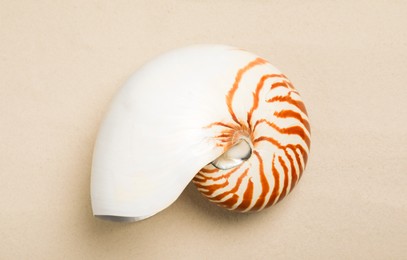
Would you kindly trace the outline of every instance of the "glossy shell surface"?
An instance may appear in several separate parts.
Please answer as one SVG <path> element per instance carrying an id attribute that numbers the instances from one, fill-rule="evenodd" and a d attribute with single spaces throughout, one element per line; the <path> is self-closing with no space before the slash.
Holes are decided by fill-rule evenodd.
<path id="1" fill-rule="evenodd" d="M 287 77 L 265 60 L 252 53 L 229 46 L 217 45 L 194 45 L 162 54 L 142 67 L 127 81 L 114 98 L 101 126 L 95 146 L 93 159 L 91 189 L 92 206 L 94 215 L 123 220 L 140 220 L 156 214 L 173 203 L 192 179 L 200 192 L 211 201 L 227 209 L 239 211 L 257 211 L 276 203 L 286 196 L 297 184 L 305 168 L 310 148 L 310 128 L 306 110 L 299 94 Z"/>

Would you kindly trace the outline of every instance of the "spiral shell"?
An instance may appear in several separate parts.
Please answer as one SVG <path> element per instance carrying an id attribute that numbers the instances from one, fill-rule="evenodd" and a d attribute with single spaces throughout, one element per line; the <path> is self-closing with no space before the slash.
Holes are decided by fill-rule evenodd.
<path id="1" fill-rule="evenodd" d="M 127 221 L 140 220 L 154 215 L 173 203 L 192 179 L 200 192 L 211 201 L 227 209 L 239 211 L 257 211 L 276 203 L 285 197 L 294 187 L 299 180 L 306 164 L 310 147 L 310 129 L 306 109 L 297 91 L 285 76 L 265 60 L 244 50 L 222 45 L 195 45 L 166 53 L 146 64 L 131 77 L 116 95 L 100 128 L 94 151 L 91 186 L 92 207 L 94 215 L 112 220 Z"/>
<path id="2" fill-rule="evenodd" d="M 298 93 L 286 76 L 278 71 L 262 58 L 256 58 L 237 71 L 234 82 L 225 98 L 230 118 L 221 122 L 214 122 L 208 126 L 216 131 L 217 145 L 223 147 L 225 151 L 237 141 L 243 137 L 249 140 L 253 155 L 246 161 L 232 169 L 222 170 L 210 164 L 200 170 L 193 180 L 199 191 L 211 201 L 227 209 L 239 211 L 257 211 L 275 204 L 286 196 L 294 187 L 299 180 L 306 164 L 310 147 L 310 129 L 306 109 Z M 252 93 L 252 101 L 244 104 L 240 103 L 240 112 L 235 113 L 236 101 L 239 95 L 248 95 L 247 90 Z"/>

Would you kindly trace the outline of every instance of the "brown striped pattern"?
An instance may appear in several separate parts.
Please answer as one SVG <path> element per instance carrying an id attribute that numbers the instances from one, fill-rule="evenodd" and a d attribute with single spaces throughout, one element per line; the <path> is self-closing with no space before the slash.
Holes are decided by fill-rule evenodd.
<path id="1" fill-rule="evenodd" d="M 200 170 L 193 180 L 199 191 L 211 201 L 225 208 L 242 212 L 249 211 L 259 211 L 276 203 L 285 197 L 295 186 L 305 168 L 310 148 L 310 125 L 305 107 L 297 91 L 285 75 L 278 73 L 271 69 L 274 73 L 264 74 L 265 69 L 270 68 L 270 64 L 263 59 L 257 58 L 247 64 L 237 71 L 233 84 L 227 93 L 225 99 L 231 119 L 223 122 L 214 122 L 206 127 L 215 130 L 216 146 L 222 147 L 226 151 L 242 136 L 247 137 L 251 142 L 253 150 L 252 156 L 242 164 L 232 169 L 226 170 L 220 170 L 210 164 Z M 240 92 L 241 88 L 250 88 L 252 94 L 250 104 L 244 114 L 237 112 L 236 108 L 242 104 L 235 104 L 235 98 Z M 242 80 L 246 77 L 255 77 L 256 83 L 251 86 L 243 85 Z"/>

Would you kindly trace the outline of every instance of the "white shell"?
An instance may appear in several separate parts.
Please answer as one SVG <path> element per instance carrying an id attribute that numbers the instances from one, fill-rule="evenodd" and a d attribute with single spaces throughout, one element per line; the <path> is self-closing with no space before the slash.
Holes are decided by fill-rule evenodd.
<path id="1" fill-rule="evenodd" d="M 238 160 L 253 149 L 257 157 L 266 150 L 265 155 L 270 156 L 264 166 L 270 167 L 273 155 L 282 158 L 284 154 L 274 145 L 257 144 L 253 142 L 256 136 L 245 128 L 234 132 L 228 140 L 220 140 L 225 127 L 219 125 L 213 126 L 214 122 L 221 122 L 228 125 L 238 125 L 242 122 L 248 122 L 254 118 L 273 118 L 274 111 L 288 109 L 295 110 L 299 117 L 295 118 L 276 119 L 276 124 L 285 129 L 298 124 L 304 131 L 299 134 L 277 132 L 266 125 L 258 127 L 256 134 L 263 135 L 274 134 L 281 145 L 294 143 L 302 147 L 299 153 L 296 148 L 284 151 L 287 157 L 298 158 L 278 180 L 281 184 L 276 192 L 282 193 L 284 184 L 291 182 L 294 170 L 296 176 L 293 181 L 297 182 L 305 166 L 309 148 L 309 129 L 306 111 L 284 101 L 275 104 L 276 110 L 269 108 L 261 103 L 253 110 L 254 95 L 264 101 L 274 95 L 292 95 L 292 99 L 301 102 L 298 94 L 286 78 L 275 67 L 253 54 L 233 47 L 218 45 L 196 45 L 172 51 L 162 55 L 140 68 L 120 90 L 114 99 L 100 129 L 94 151 L 92 170 L 91 190 L 92 206 L 94 215 L 117 220 L 140 220 L 156 214 L 173 203 L 196 174 L 201 173 L 194 180 L 200 190 L 209 198 L 221 193 L 209 195 L 201 169 L 217 169 L 213 166 L 226 165 L 224 170 L 215 170 L 220 174 L 230 168 L 259 167 L 258 163 L 253 163 L 254 156 L 247 160 Z M 256 88 L 262 76 L 271 74 L 282 75 L 277 79 L 286 82 L 286 88 L 277 89 L 265 88 L 257 93 Z M 231 209 L 236 208 L 246 211 L 255 205 L 246 202 L 246 208 L 236 205 L 229 206 L 221 205 Z M 276 179 L 266 177 L 270 183 L 269 192 L 266 197 L 270 198 Z M 219 157 L 240 141 L 240 146 L 231 150 L 228 156 Z M 249 64 L 258 65 L 255 69 L 243 71 Z M 268 206 L 265 200 L 261 206 L 255 206 L 256 211 Z M 244 182 L 261 180 L 253 175 Z M 238 90 L 232 90 L 240 74 Z M 241 203 L 243 199 L 244 188 L 239 189 Z M 254 189 L 252 196 L 258 195 L 263 192 Z M 284 196 L 293 188 L 294 184 L 284 191 Z M 237 182 L 237 178 L 229 180 L 232 184 Z M 226 100 L 232 96 L 233 104 Z M 289 166 L 287 158 L 282 159 Z M 281 171 L 281 164 L 276 169 Z M 271 83 L 276 79 L 270 78 Z M 247 142 L 241 143 L 244 138 Z"/>

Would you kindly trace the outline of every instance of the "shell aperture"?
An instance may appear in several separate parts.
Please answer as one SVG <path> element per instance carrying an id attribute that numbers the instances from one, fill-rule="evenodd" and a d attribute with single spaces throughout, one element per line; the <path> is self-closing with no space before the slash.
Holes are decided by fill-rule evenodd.
<path id="1" fill-rule="evenodd" d="M 162 55 L 140 68 L 120 90 L 114 99 L 100 129 L 95 146 L 92 169 L 91 194 L 94 215 L 112 219 L 116 217 L 121 220 L 140 220 L 156 214 L 173 203 L 191 180 L 205 197 L 222 207 L 238 211 L 257 211 L 277 203 L 292 190 L 300 178 L 306 164 L 310 147 L 310 128 L 305 107 L 298 93 L 288 79 L 268 62 L 251 53 L 228 46 L 218 45 L 197 45 L 175 50 Z"/>

